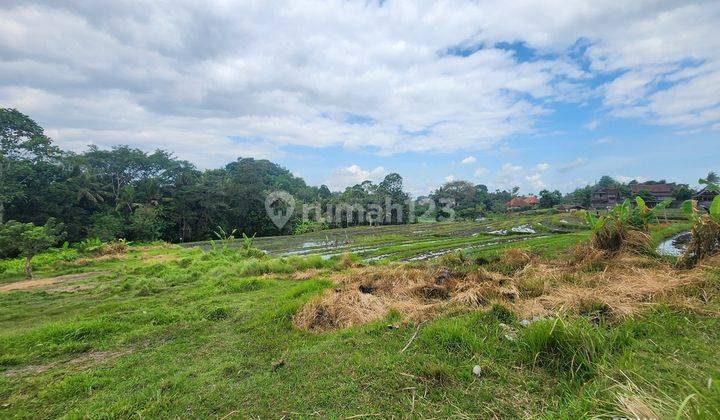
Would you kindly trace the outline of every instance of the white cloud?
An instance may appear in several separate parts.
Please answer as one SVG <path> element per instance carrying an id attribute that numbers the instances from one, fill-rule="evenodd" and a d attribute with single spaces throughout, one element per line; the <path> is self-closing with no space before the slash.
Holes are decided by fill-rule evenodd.
<path id="1" fill-rule="evenodd" d="M 174 1 L 171 14 L 163 2 L 54 2 L 48 1 L 4 1 L 0 7 L 0 104 L 20 108 L 50 130 L 61 146 L 78 148 L 91 142 L 104 146 L 127 142 L 147 149 L 166 148 L 202 165 L 214 165 L 243 156 L 274 156 L 286 146 L 368 148 L 381 154 L 487 149 L 512 136 L 534 132 L 536 121 L 557 102 L 578 102 L 599 96 L 611 115 L 643 119 L 651 123 L 689 128 L 718 126 L 720 122 L 720 38 L 716 34 L 720 19 L 720 2 L 533 2 L 449 1 L 377 2 L 332 0 L 319 4 L 308 0 L 263 2 L 217 0 L 199 3 L 189 0 Z M 496 44 L 519 42 L 538 53 L 532 61 L 523 60 L 513 52 Z M 567 53 L 580 47 L 584 66 Z M 598 88 L 591 83 L 600 76 L 611 80 Z M 478 50 L 469 55 L 448 53 L 464 49 Z"/>
<path id="2" fill-rule="evenodd" d="M 487 168 L 483 167 L 478 167 L 474 172 L 475 177 L 480 177 L 488 173 L 489 171 Z"/>
<path id="3" fill-rule="evenodd" d="M 538 171 L 542 172 L 543 171 L 547 171 L 550 167 L 551 166 L 547 163 L 541 163 L 537 165 L 536 164 L 535 170 Z"/>
<path id="4" fill-rule="evenodd" d="M 463 159 L 462 158 L 461 164 L 471 164 L 476 162 L 478 160 L 473 156 L 468 156 Z"/>
<path id="5" fill-rule="evenodd" d="M 603 137 L 596 140 L 596 143 L 601 144 L 610 144 L 614 142 L 614 139 L 611 137 Z"/>
<path id="6" fill-rule="evenodd" d="M 332 190 L 342 190 L 347 187 L 361 183 L 364 181 L 369 181 L 378 182 L 382 180 L 386 174 L 386 170 L 380 166 L 370 170 L 366 170 L 355 164 L 350 166 L 333 170 L 331 177 L 324 183 Z"/>
<path id="7" fill-rule="evenodd" d="M 525 178 L 533 188 L 537 190 L 546 188 L 546 184 L 542 181 L 541 176 L 541 174 L 537 173 L 532 174 L 526 177 Z"/>
<path id="8" fill-rule="evenodd" d="M 513 163 L 505 163 L 501 168 L 500 173 L 510 173 L 517 172 L 522 170 L 522 166 L 511 164 Z"/>
<path id="9" fill-rule="evenodd" d="M 597 128 L 599 125 L 599 120 L 593 120 L 588 123 L 584 125 L 585 128 L 592 131 L 593 130 L 597 129 Z"/>
<path id="10" fill-rule="evenodd" d="M 579 157 L 580 158 L 577 158 L 573 161 L 569 163 L 563 165 L 558 168 L 558 172 L 565 173 L 581 167 L 586 165 L 589 161 L 587 158 L 583 158 Z"/>
<path id="11" fill-rule="evenodd" d="M 452 175 L 449 175 L 444 178 L 445 182 L 453 182 L 455 179 L 456 178 Z"/>

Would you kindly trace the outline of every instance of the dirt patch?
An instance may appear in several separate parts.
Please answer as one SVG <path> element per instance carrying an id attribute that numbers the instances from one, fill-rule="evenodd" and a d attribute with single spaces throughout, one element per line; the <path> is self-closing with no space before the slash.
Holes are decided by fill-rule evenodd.
<path id="1" fill-rule="evenodd" d="M 54 285 L 61 283 L 68 283 L 104 274 L 107 272 L 97 271 L 92 272 L 72 274 L 53 277 L 19 281 L 7 284 L 0 285 L 0 292 L 3 292 L 19 290 L 25 290 L 37 288 L 41 288 Z M 77 285 L 70 288 L 62 288 L 68 291 L 77 290 L 82 290 L 90 287 L 86 285 Z"/>
<path id="2" fill-rule="evenodd" d="M 132 349 L 124 349 L 122 350 L 92 351 L 68 360 L 55 362 L 42 365 L 31 365 L 7 370 L 2 374 L 11 377 L 37 375 L 41 373 L 61 366 L 66 367 L 74 367 L 82 369 L 87 369 L 121 357 L 131 353 Z"/>

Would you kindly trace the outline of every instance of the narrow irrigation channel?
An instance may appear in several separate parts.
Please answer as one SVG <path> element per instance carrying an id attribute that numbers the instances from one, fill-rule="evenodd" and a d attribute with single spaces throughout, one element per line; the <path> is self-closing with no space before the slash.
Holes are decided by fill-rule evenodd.
<path id="1" fill-rule="evenodd" d="M 680 257 L 686 250 L 691 237 L 690 232 L 683 232 L 667 239 L 662 242 L 657 246 L 656 251 L 659 255 L 668 256 Z"/>

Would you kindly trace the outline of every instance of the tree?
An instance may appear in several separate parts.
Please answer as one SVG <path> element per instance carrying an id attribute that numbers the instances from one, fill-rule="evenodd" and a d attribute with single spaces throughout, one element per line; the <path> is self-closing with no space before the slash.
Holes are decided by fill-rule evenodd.
<path id="1" fill-rule="evenodd" d="M 608 188 L 617 187 L 619 184 L 616 180 L 611 177 L 607 175 L 601 177 L 597 184 L 598 187 Z"/>
<path id="2" fill-rule="evenodd" d="M 578 205 L 588 208 L 591 206 L 592 190 L 594 189 L 590 186 L 584 186 L 586 187 L 579 188 L 569 194 L 568 199 L 571 202 Z"/>
<path id="3" fill-rule="evenodd" d="M 14 109 L 6 108 L 0 108 L 0 224 L 4 223 L 6 205 L 15 199 L 26 196 L 25 186 L 26 180 L 32 174 L 34 166 L 46 161 L 59 154 L 59 150 L 51 145 L 51 141 L 44 133 L 43 129 L 34 121 L 27 116 Z"/>
<path id="4" fill-rule="evenodd" d="M 443 220 L 447 218 L 449 214 L 442 210 L 444 208 L 452 208 L 459 217 L 464 218 L 474 218 L 478 216 L 476 209 L 476 188 L 473 184 L 466 181 L 455 181 L 447 182 L 431 194 L 431 198 L 435 201 L 437 210 L 436 219 Z"/>
<path id="5" fill-rule="evenodd" d="M 562 194 L 557 190 L 551 192 L 545 188 L 544 190 L 540 191 L 539 203 L 541 208 L 551 208 L 556 205 L 560 204 L 562 201 Z"/>
<path id="6" fill-rule="evenodd" d="M 47 222 L 45 226 L 36 226 L 31 223 L 23 223 L 12 221 L 0 226 L 0 252 L 6 256 L 19 255 L 25 258 L 25 271 L 27 279 L 32 279 L 33 275 L 31 261 L 34 256 L 46 250 L 59 242 L 64 235 L 62 231 L 62 226 L 56 223 L 52 219 Z"/>
<path id="7" fill-rule="evenodd" d="M 694 193 L 692 189 L 691 190 L 687 184 L 679 184 L 673 192 L 673 196 L 676 201 L 681 202 L 688 200 L 692 198 Z"/>
<path id="8" fill-rule="evenodd" d="M 133 238 L 142 241 L 154 241 L 160 239 L 164 226 L 164 222 L 161 218 L 159 209 L 149 206 L 144 206 L 137 209 L 130 217 L 130 229 L 133 234 Z"/>
<path id="9" fill-rule="evenodd" d="M 705 180 L 705 183 L 713 183 L 715 184 L 720 183 L 720 176 L 714 171 L 710 171 L 704 180 Z"/>
<path id="10" fill-rule="evenodd" d="M 639 192 L 635 195 L 640 197 L 646 202 L 652 202 L 655 200 L 655 196 L 649 191 L 644 189 L 639 191 Z"/>

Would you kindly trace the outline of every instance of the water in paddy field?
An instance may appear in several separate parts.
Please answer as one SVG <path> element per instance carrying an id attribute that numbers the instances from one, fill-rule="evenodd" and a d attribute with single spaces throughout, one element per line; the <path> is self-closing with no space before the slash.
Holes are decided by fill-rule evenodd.
<path id="1" fill-rule="evenodd" d="M 668 239 L 659 244 L 656 250 L 657 253 L 661 255 L 679 257 L 685 252 L 690 236 L 690 232 L 683 232 Z"/>

